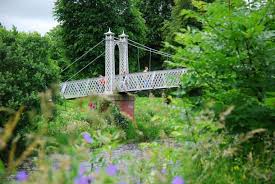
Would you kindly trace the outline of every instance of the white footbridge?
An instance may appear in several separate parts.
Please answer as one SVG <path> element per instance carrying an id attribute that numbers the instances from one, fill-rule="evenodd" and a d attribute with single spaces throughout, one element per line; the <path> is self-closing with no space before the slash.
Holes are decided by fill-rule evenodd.
<path id="1" fill-rule="evenodd" d="M 179 87 L 180 83 L 181 76 L 187 72 L 187 69 L 175 69 L 169 70 L 151 71 L 147 71 L 136 73 L 129 73 L 128 56 L 128 45 L 134 46 L 140 49 L 144 49 L 153 53 L 160 54 L 167 57 L 171 57 L 171 55 L 150 48 L 142 45 L 136 42 L 129 40 L 127 35 L 123 33 L 117 39 L 109 29 L 109 32 L 105 33 L 105 76 L 101 76 L 96 78 L 92 78 L 81 80 L 66 81 L 61 84 L 61 93 L 65 99 L 77 98 L 82 97 L 93 95 L 104 94 L 112 94 L 116 92 L 131 92 L 147 90 L 158 89 L 163 89 L 170 88 Z M 119 75 L 115 75 L 115 47 L 118 46 L 119 50 Z M 87 67 L 87 66 L 80 70 L 77 74 Z M 101 56 L 92 61 L 90 64 Z M 103 55 L 104 53 L 100 54 Z"/>

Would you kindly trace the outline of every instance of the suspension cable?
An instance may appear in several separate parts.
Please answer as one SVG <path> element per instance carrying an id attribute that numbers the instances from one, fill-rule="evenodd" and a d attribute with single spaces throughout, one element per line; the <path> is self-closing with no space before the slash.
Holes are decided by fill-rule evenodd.
<path id="1" fill-rule="evenodd" d="M 97 57 L 85 66 L 71 77 L 65 82 L 68 82 L 70 80 L 82 71 L 86 68 L 91 64 L 94 62 L 102 56 L 103 56 L 105 52 L 102 53 Z"/>
<path id="2" fill-rule="evenodd" d="M 152 53 L 160 55 L 166 57 L 168 61 L 168 58 L 173 58 L 174 56 L 171 54 L 160 51 L 149 47 L 141 44 L 130 39 L 128 39 L 129 41 L 128 43 L 129 45 L 137 48 L 140 49 L 150 52 L 150 54 Z M 188 59 L 181 57 L 176 57 L 178 59 L 185 60 L 185 61 Z M 117 42 L 119 39 L 120 38 L 114 37 Z"/>
<path id="3" fill-rule="evenodd" d="M 95 45 L 95 46 L 91 48 L 78 58 L 73 62 L 63 69 L 62 69 L 61 73 L 62 73 L 70 67 L 75 63 L 84 57 L 90 52 L 104 41 L 106 41 L 104 39 L 102 40 Z"/>
<path id="4" fill-rule="evenodd" d="M 130 39 L 128 39 L 129 41 L 140 46 L 148 49 L 153 51 L 161 53 L 167 55 L 172 56 L 172 54 L 167 53 L 154 49 L 139 43 Z"/>
<path id="5" fill-rule="evenodd" d="M 137 48 L 138 50 L 137 49 L 138 56 L 138 71 L 140 71 L 140 61 L 139 60 L 140 60 L 139 56 L 140 58 L 139 53 L 139 48 Z"/>
<path id="6" fill-rule="evenodd" d="M 152 53 L 150 49 L 150 53 L 149 64 L 149 71 L 151 71 L 151 62 L 152 58 L 151 60 L 152 56 Z"/>
<path id="7" fill-rule="evenodd" d="M 142 47 L 141 47 L 131 43 L 127 43 L 130 45 L 140 49 L 154 53 L 160 55 L 165 56 L 170 58 L 174 56 L 171 55 L 163 54 L 157 51 L 155 51 L 151 49 L 152 50 Z"/>
<path id="8" fill-rule="evenodd" d="M 149 47 L 145 48 L 145 47 L 138 46 L 129 42 L 128 43 L 128 44 L 137 48 L 150 52 L 163 56 L 168 58 L 172 58 L 174 57 L 178 59 L 185 60 L 185 61 L 188 59 L 181 57 L 177 57 L 176 55 L 176 57 L 171 54 L 166 53 L 159 51 L 156 50 Z M 147 49 L 148 48 L 150 49 Z"/>

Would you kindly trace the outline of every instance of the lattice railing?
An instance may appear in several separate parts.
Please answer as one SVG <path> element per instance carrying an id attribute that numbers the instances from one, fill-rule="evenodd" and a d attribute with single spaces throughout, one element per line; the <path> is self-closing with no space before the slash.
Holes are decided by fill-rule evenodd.
<path id="1" fill-rule="evenodd" d="M 67 82 L 61 84 L 61 93 L 66 99 L 82 97 L 91 95 L 96 94 L 100 94 L 104 93 L 105 89 L 103 78 L 90 78 L 92 79 L 79 80 Z"/>
<path id="2" fill-rule="evenodd" d="M 172 70 L 154 71 L 152 72 L 134 73 L 123 76 L 123 75 L 116 76 L 115 81 L 116 90 L 120 92 L 129 91 L 137 91 L 155 89 L 167 88 L 178 87 L 180 84 L 180 79 L 182 75 L 186 72 L 186 69 L 175 69 L 177 70 Z"/>
<path id="3" fill-rule="evenodd" d="M 178 87 L 180 84 L 180 79 L 183 74 L 186 73 L 187 69 L 176 69 L 174 70 L 167 70 L 148 72 L 139 73 L 135 73 L 124 75 L 118 75 L 115 77 L 114 88 L 117 92 L 137 91 L 154 89 L 158 89 Z M 105 87 L 106 81 L 102 78 L 94 78 L 90 79 L 66 82 L 61 84 L 61 94 L 67 99 L 71 98 L 75 98 L 87 96 L 94 94 L 103 94 L 105 91 Z"/>

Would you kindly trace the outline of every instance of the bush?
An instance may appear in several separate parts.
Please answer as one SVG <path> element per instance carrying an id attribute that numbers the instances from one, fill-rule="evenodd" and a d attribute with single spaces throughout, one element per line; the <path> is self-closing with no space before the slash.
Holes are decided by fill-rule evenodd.
<path id="1" fill-rule="evenodd" d="M 50 88 L 52 84 L 58 82 L 59 76 L 59 69 L 55 61 L 50 59 L 48 50 L 50 46 L 48 40 L 37 33 L 20 33 L 14 28 L 10 31 L 0 26 L 0 107 L 5 107 L 16 110 L 21 106 L 25 107 L 20 120 L 13 136 L 15 136 L 19 133 L 23 135 L 24 134 L 31 131 L 36 128 L 36 124 L 31 122 L 28 111 L 32 109 L 37 112 L 41 112 L 39 97 L 40 99 L 39 93 L 45 91 Z M 9 112 L 5 111 L 0 111 L 0 126 L 2 128 L 12 114 L 13 110 L 9 110 Z M 21 137 L 19 146 L 17 146 L 17 152 L 24 150 L 25 138 Z M 5 160 L 7 156 L 6 154 L 10 148 L 8 145 L 6 153 L 6 150 L 1 153 L 0 157 Z M 55 101 L 55 98 L 51 99 Z"/>
<path id="2" fill-rule="evenodd" d="M 221 1 L 216 1 L 209 3 L 191 1 L 196 10 L 181 9 L 181 14 L 185 19 L 192 18 L 201 23 L 203 28 L 199 29 L 192 27 L 185 27 L 177 35 L 175 40 L 179 46 L 175 47 L 176 51 L 175 59 L 184 57 L 185 58 L 177 61 L 184 67 L 188 67 L 188 73 L 182 77 L 183 91 L 193 104 L 200 108 L 210 101 L 214 101 L 216 114 L 218 117 L 220 112 L 225 111 L 230 105 L 235 106 L 232 112 L 226 119 L 226 126 L 231 133 L 235 133 L 251 131 L 255 128 L 266 128 L 274 131 L 274 126 L 272 122 L 274 118 L 274 110 L 264 105 L 268 92 L 274 90 L 272 86 L 274 66 L 274 58 L 273 54 L 274 44 L 274 34 L 272 16 L 265 16 L 273 13 L 274 3 L 259 3 L 254 1 L 248 6 L 243 0 L 237 0 L 233 2 Z"/>
<path id="3" fill-rule="evenodd" d="M 231 90 L 224 93 L 220 94 L 216 96 L 216 102 L 214 106 L 215 113 L 218 115 L 223 111 L 226 111 L 231 105 L 233 108 L 232 112 L 226 117 L 225 121 L 225 125 L 228 131 L 236 133 L 245 133 L 252 130 L 260 128 L 264 128 L 272 132 L 274 131 L 274 124 L 275 112 L 272 108 L 265 105 L 261 103 L 256 99 L 241 93 L 237 90 Z"/>
<path id="4" fill-rule="evenodd" d="M 0 28 L 0 92 L 0 106 L 9 107 L 15 109 L 22 105 L 26 106 L 28 108 L 35 106 L 38 107 L 39 103 L 38 93 L 44 91 L 50 87 L 50 85 L 57 82 L 59 78 L 59 69 L 54 61 L 49 59 L 48 49 L 50 46 L 46 38 L 42 37 L 37 33 L 18 33 L 15 28 L 11 32 L 3 28 Z"/>

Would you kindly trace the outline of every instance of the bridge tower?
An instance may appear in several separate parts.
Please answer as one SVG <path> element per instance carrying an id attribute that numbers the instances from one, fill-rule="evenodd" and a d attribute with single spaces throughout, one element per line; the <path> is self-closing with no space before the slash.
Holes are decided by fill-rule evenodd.
<path id="1" fill-rule="evenodd" d="M 129 70 L 128 57 L 128 35 L 125 34 L 123 30 L 123 32 L 120 36 L 119 34 L 119 40 L 118 44 L 119 48 L 119 74 L 122 75 L 129 74 Z"/>
<path id="2" fill-rule="evenodd" d="M 105 85 L 105 89 L 104 93 L 107 94 L 112 94 L 114 90 L 115 74 L 115 47 L 114 32 L 113 34 L 109 28 L 109 30 L 106 34 L 105 32 L 105 78 L 106 82 Z"/>
<path id="3" fill-rule="evenodd" d="M 124 75 L 129 74 L 128 52 L 128 36 L 124 32 L 120 35 L 119 36 L 119 40 L 115 41 L 114 37 L 114 33 L 112 33 L 110 29 L 109 30 L 105 35 L 105 76 L 106 80 L 105 91 L 106 94 L 112 94 L 115 89 L 115 46 L 118 45 L 119 49 L 119 75 Z"/>

